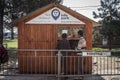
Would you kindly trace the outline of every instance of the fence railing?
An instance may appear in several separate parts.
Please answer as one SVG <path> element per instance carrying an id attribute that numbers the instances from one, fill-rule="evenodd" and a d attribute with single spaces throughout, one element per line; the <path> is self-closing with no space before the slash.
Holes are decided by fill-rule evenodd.
<path id="1" fill-rule="evenodd" d="M 120 75 L 120 57 L 119 55 L 120 51 L 113 50 L 109 51 L 89 51 L 85 50 L 81 51 L 75 50 L 47 50 L 29 49 L 20 49 L 16 50 L 8 50 L 9 56 L 9 61 L 6 63 L 0 65 L 0 76 L 20 76 L 20 75 L 24 76 L 28 75 L 37 76 L 35 75 L 44 76 L 53 76 L 58 78 L 58 79 L 62 77 L 77 77 L 94 76 L 101 76 L 116 75 Z M 117 55 L 117 56 L 115 55 L 116 53 Z"/>

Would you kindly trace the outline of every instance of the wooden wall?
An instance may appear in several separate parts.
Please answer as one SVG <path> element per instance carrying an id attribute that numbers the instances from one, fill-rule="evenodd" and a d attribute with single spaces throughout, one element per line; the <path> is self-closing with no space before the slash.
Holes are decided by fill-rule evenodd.
<path id="1" fill-rule="evenodd" d="M 19 31 L 18 36 L 19 34 L 18 41 L 18 48 L 21 49 L 55 49 L 56 45 L 57 45 L 58 35 L 58 27 L 61 26 L 68 26 L 72 27 L 73 26 L 81 26 L 79 25 L 50 25 L 40 24 L 42 25 L 36 24 L 24 24 L 24 21 L 23 23 L 19 25 L 18 30 L 19 28 Z M 35 52 L 20 52 L 19 50 L 19 68 L 20 72 L 24 72 L 22 73 L 28 72 L 26 73 L 31 72 L 35 72 L 36 70 L 40 73 L 44 71 L 42 70 L 47 70 L 43 72 L 51 72 L 51 68 L 52 70 L 53 68 L 52 73 L 56 73 L 57 71 L 57 57 L 50 58 L 49 56 L 56 56 L 55 52 L 37 52 L 35 56 Z M 87 65 L 88 61 L 87 61 L 88 59 L 90 63 L 92 63 L 91 57 L 87 58 L 85 58 L 84 64 L 85 62 L 84 66 L 88 66 L 89 67 L 86 67 L 84 71 L 86 70 L 87 73 L 87 71 L 91 71 L 91 64 L 90 65 L 90 66 Z M 68 63 L 72 63 L 69 65 L 71 65 L 71 69 L 75 67 L 75 66 L 72 65 L 75 64 L 77 60 L 78 59 L 74 59 L 74 56 L 77 56 L 75 55 L 73 55 L 73 57 L 70 58 L 70 62 Z M 89 37 L 85 39 L 87 39 L 91 39 L 89 38 L 90 36 L 88 35 L 92 32 L 88 29 L 88 27 L 86 27 L 87 29 L 86 30 L 86 35 L 87 33 L 86 37 Z M 87 40 L 89 42 L 87 42 L 88 44 L 86 45 L 90 45 L 91 43 Z M 73 58 L 75 63 L 73 63 Z M 43 60 L 42 56 L 43 57 L 45 58 Z M 42 58 L 38 58 L 39 57 L 40 57 Z M 87 26 L 89 26 L 88 24 Z M 89 47 L 88 49 L 90 49 Z"/>
<path id="2" fill-rule="evenodd" d="M 19 31 L 18 46 L 19 49 L 55 49 L 57 41 L 57 36 L 58 36 L 56 31 L 57 27 L 50 25 L 30 25 L 24 24 L 26 25 L 21 25 L 23 26 L 19 27 Z M 45 69 L 44 69 L 45 71 L 48 67 L 49 68 L 48 70 L 51 70 L 51 62 L 52 63 L 56 63 L 57 61 L 56 62 L 57 58 L 55 61 L 55 58 L 50 58 L 50 57 L 46 59 L 46 56 L 53 56 L 55 55 L 54 52 L 37 52 L 36 55 L 35 54 L 35 52 L 19 52 L 19 68 L 21 73 L 21 71 L 23 72 L 27 72 L 31 71 L 34 72 L 37 67 L 37 69 L 41 68 L 41 70 L 36 70 L 40 72 L 41 72 L 42 69 L 43 71 L 43 68 L 47 68 Z M 45 57 L 44 60 L 44 62 L 42 58 L 39 59 L 38 57 L 39 57 L 41 56 Z M 36 62 L 39 63 L 43 63 L 43 62 L 46 64 L 35 64 Z M 53 67 L 57 66 L 52 64 L 52 66 L 55 66 Z M 37 56 L 36 58 L 35 60 L 35 56 L 36 56 Z M 54 72 L 57 70 L 53 71 Z M 49 64 L 48 62 L 49 60 Z"/>
<path id="3" fill-rule="evenodd" d="M 57 31 L 56 29 L 57 27 L 50 25 L 24 25 L 26 26 L 21 26 L 19 32 L 19 47 L 18 45 L 19 49 L 53 49 L 54 48 L 56 44 L 55 45 L 57 37 L 57 36 L 56 32 L 57 34 L 56 30 Z M 24 45 L 25 44 L 27 45 Z"/>

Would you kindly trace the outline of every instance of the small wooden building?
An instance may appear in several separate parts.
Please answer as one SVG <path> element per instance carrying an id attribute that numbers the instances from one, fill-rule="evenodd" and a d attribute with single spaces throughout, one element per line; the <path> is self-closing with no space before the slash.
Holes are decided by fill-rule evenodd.
<path id="1" fill-rule="evenodd" d="M 68 33 L 69 37 L 70 42 L 71 40 L 71 45 L 72 49 L 75 49 L 76 45 L 76 41 L 78 41 L 79 40 L 77 36 L 77 32 L 79 29 L 83 29 L 85 32 L 85 36 L 87 43 L 87 49 L 90 50 L 92 49 L 92 28 L 95 23 L 96 25 L 96 22 L 66 7 L 60 4 L 56 3 L 52 3 L 29 14 L 23 18 L 18 20 L 18 49 L 55 49 L 56 45 L 57 45 L 57 41 L 59 40 L 61 33 L 65 32 Z M 33 73 L 36 68 L 38 72 L 39 71 L 41 72 L 40 68 L 43 69 L 41 65 L 42 65 L 43 62 L 45 63 L 44 70 L 46 67 L 46 64 L 49 64 L 47 67 L 49 66 L 51 70 L 51 66 L 52 68 L 53 66 L 54 65 L 50 66 L 52 65 L 48 63 L 46 63 L 47 60 L 51 62 L 49 63 L 55 63 L 54 60 L 49 60 L 48 58 L 43 61 L 39 59 L 39 61 L 36 62 L 41 64 L 40 65 L 36 65 L 34 59 L 35 58 L 32 58 L 32 62 L 27 56 L 52 56 L 44 52 L 36 52 L 39 53 L 35 55 L 34 52 L 19 52 L 19 67 L 20 71 L 25 72 L 33 71 Z M 32 64 L 29 63 L 34 63 L 31 65 L 35 65 L 36 66 L 28 67 Z M 91 58 L 89 58 L 90 63 L 91 62 Z M 55 53 L 51 54 L 54 55 L 54 54 Z M 55 72 L 57 70 L 56 68 Z M 23 56 L 25 57 L 20 57 Z M 49 72 L 49 69 L 48 70 Z"/>

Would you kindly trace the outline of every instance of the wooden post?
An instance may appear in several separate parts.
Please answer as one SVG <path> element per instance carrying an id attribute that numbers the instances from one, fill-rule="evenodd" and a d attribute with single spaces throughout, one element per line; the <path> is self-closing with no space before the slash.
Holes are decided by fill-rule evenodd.
<path id="1" fill-rule="evenodd" d="M 87 46 L 87 50 L 91 50 L 92 48 L 92 23 L 88 22 L 87 21 L 85 33 L 86 33 L 86 38 Z"/>

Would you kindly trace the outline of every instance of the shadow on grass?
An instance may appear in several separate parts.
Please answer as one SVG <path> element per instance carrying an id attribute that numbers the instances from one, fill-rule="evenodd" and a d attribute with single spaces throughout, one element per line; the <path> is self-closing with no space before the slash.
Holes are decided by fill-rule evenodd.
<path id="1" fill-rule="evenodd" d="M 5 43 L 10 42 L 14 42 L 18 40 L 16 39 L 12 39 L 14 40 L 9 39 L 5 39 L 4 42 Z"/>
<path id="2" fill-rule="evenodd" d="M 19 48 L 11 47 L 6 49 L 11 50 L 17 49 Z"/>

